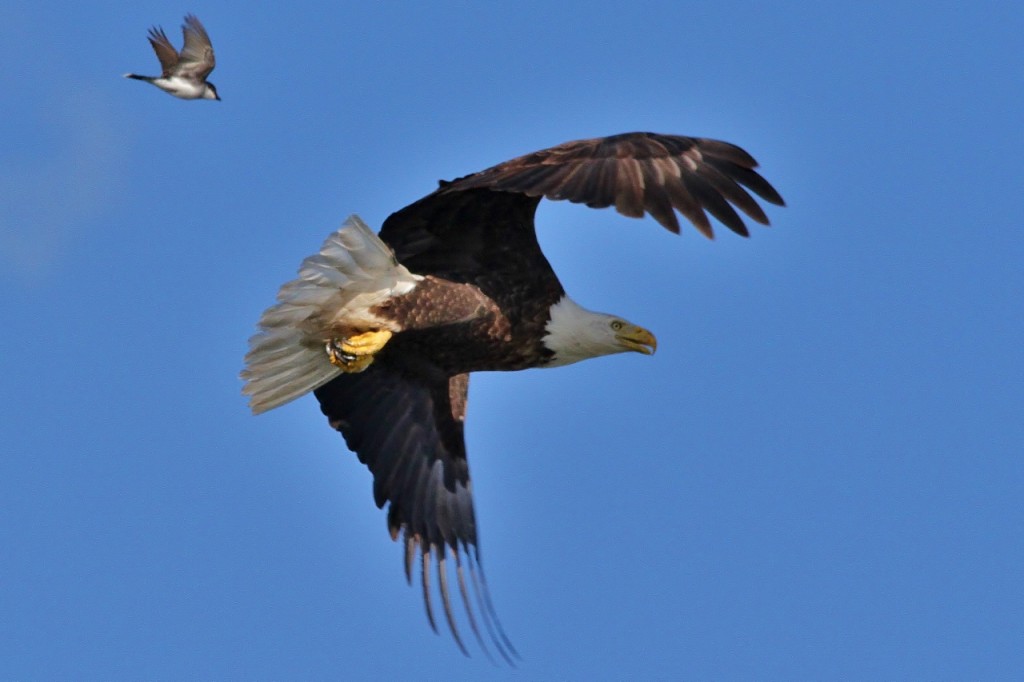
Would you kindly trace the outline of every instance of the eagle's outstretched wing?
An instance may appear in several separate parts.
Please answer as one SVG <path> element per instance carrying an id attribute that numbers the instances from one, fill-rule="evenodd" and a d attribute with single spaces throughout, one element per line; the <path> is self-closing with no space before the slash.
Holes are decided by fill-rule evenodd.
<path id="1" fill-rule="evenodd" d="M 476 619 L 479 614 L 498 652 L 511 663 L 517 654 L 501 628 L 487 590 L 480 555 L 463 431 L 468 387 L 468 374 L 449 377 L 418 358 L 393 357 L 383 353 L 365 372 L 342 375 L 314 391 L 331 426 L 342 433 L 348 446 L 372 472 L 374 497 L 378 508 L 388 504 L 388 527 L 394 540 L 401 535 L 405 548 L 405 569 L 411 583 L 414 560 L 419 553 L 422 587 L 428 618 L 436 632 L 437 628 L 431 603 L 430 577 L 435 565 L 444 612 L 454 638 L 464 653 L 469 654 L 461 640 L 452 608 L 447 557 L 454 559 L 457 585 L 465 605 L 468 621 L 482 648 L 487 653 Z M 475 615 L 468 591 L 475 593 L 478 610 Z"/>
<path id="2" fill-rule="evenodd" d="M 772 204 L 784 205 L 783 199 L 770 184 L 754 170 L 758 164 L 746 151 L 732 144 L 710 139 L 650 133 L 627 133 L 608 137 L 574 141 L 512 159 L 491 168 L 456 180 L 445 187 L 451 191 L 480 188 L 585 204 L 595 208 L 613 206 L 624 215 L 639 218 L 648 213 L 669 230 L 678 234 L 680 227 L 673 209 L 678 210 L 708 237 L 714 236 L 705 209 L 731 230 L 744 236 L 750 235 L 743 221 L 730 204 L 734 205 L 758 223 L 767 225 L 769 220 L 745 187 Z"/>
<path id="3" fill-rule="evenodd" d="M 533 219 L 540 199 L 566 200 L 596 208 L 613 206 L 624 215 L 641 218 L 647 212 L 671 232 L 680 232 L 676 209 L 709 239 L 714 236 L 706 210 L 734 232 L 747 237 L 750 233 L 734 206 L 758 223 L 767 225 L 770 221 L 747 189 L 771 204 L 785 205 L 779 193 L 754 170 L 758 163 L 740 147 L 716 140 L 641 132 L 574 141 L 528 154 L 446 183 L 429 195 L 392 214 L 383 225 L 379 236 L 393 248 L 399 261 L 412 271 L 476 284 L 502 302 L 503 288 L 517 287 L 517 300 L 535 300 L 545 309 L 562 295 L 562 290 L 537 241 Z"/>

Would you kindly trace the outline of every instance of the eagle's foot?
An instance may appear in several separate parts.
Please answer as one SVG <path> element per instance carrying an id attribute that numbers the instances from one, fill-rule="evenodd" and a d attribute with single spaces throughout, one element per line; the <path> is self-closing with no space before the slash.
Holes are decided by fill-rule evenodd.
<path id="1" fill-rule="evenodd" d="M 326 350 L 330 362 L 346 373 L 356 373 L 364 371 L 372 364 L 375 354 L 381 350 L 390 339 L 393 333 L 388 330 L 379 330 L 369 331 L 349 337 L 332 339 L 326 343 Z"/>

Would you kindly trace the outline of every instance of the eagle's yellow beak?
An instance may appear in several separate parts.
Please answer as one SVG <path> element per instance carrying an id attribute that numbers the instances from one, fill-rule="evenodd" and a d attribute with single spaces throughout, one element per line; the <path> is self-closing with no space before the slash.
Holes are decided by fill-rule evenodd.
<path id="1" fill-rule="evenodd" d="M 626 349 L 648 355 L 653 355 L 657 347 L 657 341 L 653 334 L 649 331 L 641 327 L 626 323 L 616 333 L 616 339 Z"/>

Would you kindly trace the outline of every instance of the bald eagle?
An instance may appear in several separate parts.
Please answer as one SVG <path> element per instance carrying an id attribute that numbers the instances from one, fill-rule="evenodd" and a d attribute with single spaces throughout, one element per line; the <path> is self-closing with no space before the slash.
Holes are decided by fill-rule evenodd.
<path id="1" fill-rule="evenodd" d="M 436 633 L 430 583 L 435 566 L 444 613 L 456 644 L 467 655 L 452 609 L 447 561 L 450 555 L 468 622 L 482 650 L 488 651 L 477 624 L 473 600 L 495 649 L 509 662 L 517 655 L 498 622 L 483 575 L 463 430 L 470 372 L 561 366 L 589 358 L 628 351 L 653 355 L 657 342 L 650 332 L 617 316 L 586 310 L 569 298 L 537 243 L 533 216 L 542 197 L 608 208 L 634 218 L 648 213 L 672 233 L 681 231 L 676 210 L 709 238 L 714 234 L 705 210 L 742 237 L 750 234 L 733 205 L 759 224 L 769 224 L 766 215 L 747 190 L 776 205 L 785 205 L 779 193 L 755 171 L 756 161 L 738 146 L 716 140 L 649 133 L 631 133 L 571 142 L 525 155 L 452 181 L 387 218 L 377 236 L 354 215 L 301 265 L 298 278 L 281 287 L 276 304 L 264 312 L 250 341 L 242 376 L 253 413 L 261 413 L 313 391 L 329 422 L 373 475 L 373 496 L 379 509 L 388 503 L 387 524 L 393 540 L 402 537 L 406 578 L 411 583 L 417 555 L 428 620 Z"/>

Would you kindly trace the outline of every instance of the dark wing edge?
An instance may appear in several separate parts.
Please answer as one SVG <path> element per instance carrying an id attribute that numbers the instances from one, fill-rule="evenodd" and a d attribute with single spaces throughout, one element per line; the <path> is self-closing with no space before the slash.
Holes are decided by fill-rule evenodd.
<path id="1" fill-rule="evenodd" d="M 470 655 L 458 631 L 452 604 L 448 562 L 449 552 L 454 562 L 454 574 L 470 628 L 487 657 L 494 660 L 480 632 L 472 604 L 474 600 L 493 646 L 510 666 L 518 656 L 500 624 L 488 591 L 481 561 L 463 433 L 469 375 L 445 376 L 428 368 L 412 368 L 382 357 L 362 373 L 344 375 L 313 391 L 332 427 L 341 432 L 348 446 L 373 473 L 375 502 L 380 509 L 388 504 L 387 523 L 393 540 L 402 535 L 406 580 L 412 585 L 416 552 L 420 554 L 420 576 L 427 617 L 434 632 L 438 631 L 431 599 L 432 565 L 436 565 L 438 588 L 449 629 L 462 654 Z"/>
<path id="2" fill-rule="evenodd" d="M 480 188 L 579 203 L 595 208 L 614 206 L 619 213 L 631 217 L 642 217 L 647 212 L 666 228 L 675 233 L 681 230 L 675 211 L 683 215 L 707 238 L 715 236 L 705 210 L 731 230 L 745 237 L 750 234 L 736 207 L 757 223 L 769 225 L 768 217 L 747 190 L 769 203 L 785 206 L 783 198 L 755 169 L 758 165 L 752 156 L 736 145 L 711 139 L 638 132 L 569 142 L 519 157 L 443 185 L 446 190 L 454 191 Z"/>

